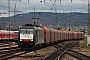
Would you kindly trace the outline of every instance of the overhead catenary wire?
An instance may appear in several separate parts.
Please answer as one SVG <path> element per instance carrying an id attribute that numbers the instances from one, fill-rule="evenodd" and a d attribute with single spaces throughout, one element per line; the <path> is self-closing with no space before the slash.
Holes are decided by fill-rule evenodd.
<path id="1" fill-rule="evenodd" d="M 58 7 L 56 5 L 58 4 L 55 3 L 56 2 L 56 0 L 50 0 L 52 4 L 52 6 L 50 6 L 49 4 L 47 4 L 46 0 L 43 0 L 44 4 L 46 4 L 50 9 L 50 11 L 53 10 L 53 12 L 57 12 L 57 9 Z M 70 0 L 72 4 L 72 0 Z M 29 0 L 27 0 L 29 2 Z M 61 2 L 61 0 L 59 0 Z M 65 11 L 64 9 L 63 11 Z M 59 9 L 59 10 L 61 10 Z M 23 0 L 22 0 L 23 1 Z M 56 7 L 55 6 L 56 6 Z"/>
<path id="2" fill-rule="evenodd" d="M 49 9 L 50 7 L 50 12 L 52 10 L 50 6 L 47 4 L 46 4 L 45 0 L 44 1 L 40 1 L 40 2 L 45 4 Z"/>
<path id="3" fill-rule="evenodd" d="M 39 1 L 42 3 L 43 2 L 49 9 L 50 7 L 50 13 L 53 9 L 53 13 L 56 13 L 57 11 L 56 4 L 56 0 L 52 1 L 53 0 L 50 0 L 52 4 L 52 6 L 48 6 L 50 5 L 46 4 L 46 1 L 45 3 L 46 0 L 43 1 Z M 58 16 L 55 15 L 53 15 L 56 20 L 56 18 Z M 56 22 L 55 20 L 54 27 L 55 27 L 57 23 Z"/>

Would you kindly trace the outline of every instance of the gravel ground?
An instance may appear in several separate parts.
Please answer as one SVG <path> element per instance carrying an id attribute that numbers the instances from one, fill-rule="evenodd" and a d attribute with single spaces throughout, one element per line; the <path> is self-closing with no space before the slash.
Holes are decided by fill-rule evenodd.
<path id="1" fill-rule="evenodd" d="M 67 54 L 66 54 L 59 60 L 77 60 L 77 59 Z"/>
<path id="2" fill-rule="evenodd" d="M 86 50 L 82 48 L 81 50 L 80 45 L 81 44 L 85 41 L 83 40 L 81 41 L 79 41 L 78 45 L 74 46 L 73 49 L 74 50 L 84 54 L 90 56 L 90 52 L 88 52 L 87 48 Z"/>
<path id="3" fill-rule="evenodd" d="M 37 60 L 43 57 L 44 57 L 49 54 L 55 51 L 56 50 L 57 50 L 55 47 L 51 46 L 46 48 L 45 48 L 38 50 L 37 51 L 37 55 L 34 51 L 26 54 L 20 55 L 22 56 L 17 56 L 11 59 L 8 60 Z"/>
<path id="4" fill-rule="evenodd" d="M 14 57 L 10 59 L 7 60 L 37 60 L 48 55 L 49 54 L 57 50 L 55 47 L 51 46 L 38 50 L 37 51 L 37 55 L 35 51 L 34 53 L 34 51 L 29 53 L 18 56 Z M 69 42 L 63 42 L 57 45 L 63 46 L 61 45 L 66 44 Z"/>
<path id="5" fill-rule="evenodd" d="M 53 52 L 57 50 L 55 47 L 51 46 L 47 47 L 39 50 L 37 50 L 37 55 L 34 51 L 29 53 L 18 56 L 15 57 L 11 59 L 7 59 L 10 60 L 38 60 L 43 57 L 44 57 Z M 66 54 L 59 60 L 77 60 L 77 59 L 67 54 Z M 77 46 L 76 44 L 74 48 L 73 46 L 73 49 L 79 52 L 81 52 L 85 54 L 86 54 L 86 52 L 82 52 L 78 46 L 79 46 L 79 42 Z M 60 43 L 59 45 L 67 44 L 69 42 L 67 42 L 61 43 L 63 44 Z"/>

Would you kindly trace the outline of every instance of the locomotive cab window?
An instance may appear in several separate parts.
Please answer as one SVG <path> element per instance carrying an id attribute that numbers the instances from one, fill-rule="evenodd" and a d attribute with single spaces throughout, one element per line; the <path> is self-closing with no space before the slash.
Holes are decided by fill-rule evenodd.
<path id="1" fill-rule="evenodd" d="M 21 32 L 19 33 L 26 34 L 33 34 L 33 29 L 21 29 Z"/>

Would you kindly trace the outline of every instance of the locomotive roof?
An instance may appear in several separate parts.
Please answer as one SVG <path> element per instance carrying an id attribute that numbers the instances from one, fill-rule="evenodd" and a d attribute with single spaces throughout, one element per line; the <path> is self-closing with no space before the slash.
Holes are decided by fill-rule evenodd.
<path id="1" fill-rule="evenodd" d="M 29 28 L 37 30 L 44 30 L 38 26 L 39 27 L 35 26 L 24 26 L 19 28 L 24 29 L 29 29 Z"/>
<path id="2" fill-rule="evenodd" d="M 26 27 L 32 26 L 41 27 L 38 25 L 30 24 L 26 24 L 23 26 L 28 26 Z"/>

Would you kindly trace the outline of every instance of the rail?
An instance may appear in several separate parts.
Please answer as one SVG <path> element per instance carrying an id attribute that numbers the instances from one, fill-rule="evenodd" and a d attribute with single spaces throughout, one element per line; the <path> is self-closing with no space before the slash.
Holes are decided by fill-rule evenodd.
<path id="1" fill-rule="evenodd" d="M 77 42 L 78 41 L 74 42 L 71 42 L 61 47 L 62 46 L 53 46 L 59 49 L 56 50 L 58 51 L 55 51 L 52 53 L 40 59 L 41 60 L 56 60 L 60 59 L 62 55 L 66 53 L 67 51 L 68 50 L 74 46 Z"/>
<path id="2" fill-rule="evenodd" d="M 76 51 L 70 49 L 67 53 L 72 56 L 78 59 L 83 60 L 90 60 L 90 56 L 80 53 Z"/>

